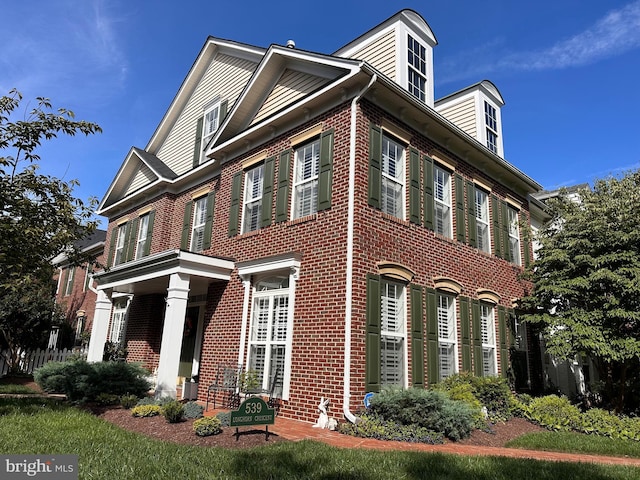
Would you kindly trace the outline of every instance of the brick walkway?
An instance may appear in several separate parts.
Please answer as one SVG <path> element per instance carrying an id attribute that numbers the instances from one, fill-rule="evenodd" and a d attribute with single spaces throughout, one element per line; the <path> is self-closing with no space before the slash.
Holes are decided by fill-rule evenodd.
<path id="1" fill-rule="evenodd" d="M 395 450 L 404 451 L 433 452 L 474 456 L 478 455 L 489 456 L 498 456 L 516 458 L 524 458 L 549 461 L 594 463 L 633 466 L 640 467 L 640 459 L 624 457 L 611 457 L 591 455 L 527 450 L 508 448 L 469 446 L 452 443 L 441 445 L 431 445 L 357 438 L 331 431 L 315 428 L 309 423 L 277 417 L 274 425 L 269 427 L 270 432 L 292 441 L 298 441 L 307 439 L 323 442 L 336 447 L 345 448 L 359 448 L 381 450 Z"/>

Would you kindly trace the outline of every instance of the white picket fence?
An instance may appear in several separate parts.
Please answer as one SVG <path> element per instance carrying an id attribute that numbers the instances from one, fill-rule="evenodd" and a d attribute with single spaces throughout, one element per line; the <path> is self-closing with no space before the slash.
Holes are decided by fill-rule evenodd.
<path id="1" fill-rule="evenodd" d="M 46 363 L 52 361 L 64 361 L 73 354 L 84 353 L 83 350 L 73 349 L 39 349 L 32 351 L 24 351 L 20 353 L 19 365 L 21 373 L 31 374 L 37 369 Z M 6 361 L 7 351 L 2 351 L 0 355 L 0 377 L 6 375 L 9 367 Z"/>

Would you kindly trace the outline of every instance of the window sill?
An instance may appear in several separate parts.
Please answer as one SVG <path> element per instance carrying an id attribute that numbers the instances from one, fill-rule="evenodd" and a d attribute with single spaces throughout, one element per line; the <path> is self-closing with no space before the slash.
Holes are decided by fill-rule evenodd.
<path id="1" fill-rule="evenodd" d="M 407 220 L 404 220 L 394 216 L 380 211 L 379 213 L 383 219 L 390 221 L 394 223 L 409 227 L 411 223 Z"/>
<path id="2" fill-rule="evenodd" d="M 317 216 L 318 216 L 317 212 L 312 214 L 298 218 L 288 221 L 286 225 L 291 226 L 299 224 L 317 220 Z"/>

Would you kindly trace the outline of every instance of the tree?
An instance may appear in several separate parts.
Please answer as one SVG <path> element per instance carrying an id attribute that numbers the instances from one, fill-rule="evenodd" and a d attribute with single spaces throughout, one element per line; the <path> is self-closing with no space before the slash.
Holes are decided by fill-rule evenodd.
<path id="1" fill-rule="evenodd" d="M 42 97 L 37 97 L 37 106 L 29 111 L 23 120 L 13 120 L 23 96 L 15 89 L 0 98 L 0 338 L 9 351 L 11 359 L 15 359 L 15 351 L 29 343 L 28 336 L 21 333 L 27 325 L 35 339 L 42 328 L 50 326 L 54 310 L 51 283 L 54 271 L 51 260 L 63 252 L 73 266 L 93 260 L 81 252 L 73 243 L 93 233 L 97 224 L 92 218 L 96 200 L 91 198 L 87 203 L 73 196 L 73 188 L 78 184 L 76 180 L 66 183 L 56 177 L 38 174 L 39 157 L 37 149 L 43 141 L 56 138 L 58 134 L 74 135 L 79 132 L 86 135 L 102 132 L 96 123 L 75 120 L 73 112 L 63 108 L 53 111 L 50 101 Z M 36 305 L 45 311 L 36 312 L 30 305 Z"/>
<path id="2" fill-rule="evenodd" d="M 548 203 L 552 219 L 540 233 L 538 256 L 530 271 L 533 288 L 531 294 L 521 300 L 525 321 L 542 325 L 548 352 L 561 359 L 570 359 L 579 354 L 586 354 L 592 358 L 601 378 L 605 380 L 605 396 L 619 412 L 623 410 L 633 372 L 638 371 L 640 351 L 640 170 L 618 178 L 610 178 L 596 181 L 592 190 L 587 188 L 580 190 L 576 201 L 564 193 Z"/>

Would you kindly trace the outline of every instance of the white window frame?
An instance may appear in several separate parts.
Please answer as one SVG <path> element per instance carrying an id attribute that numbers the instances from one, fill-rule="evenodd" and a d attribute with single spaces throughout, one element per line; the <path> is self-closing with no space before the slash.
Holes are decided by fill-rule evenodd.
<path id="1" fill-rule="evenodd" d="M 381 282 L 381 322 L 380 345 L 380 386 L 393 386 L 407 388 L 407 376 L 408 360 L 407 356 L 406 307 L 406 288 L 404 284 L 383 278 Z M 388 366 L 390 362 L 395 364 L 396 373 L 392 372 L 393 368 Z"/>
<path id="2" fill-rule="evenodd" d="M 242 215 L 242 233 L 254 231 L 260 228 L 262 205 L 262 199 L 264 184 L 264 174 L 265 164 L 263 162 L 246 170 L 244 176 L 243 214 Z"/>
<path id="3" fill-rule="evenodd" d="M 139 217 L 136 247 L 135 259 L 143 258 L 144 254 L 144 249 L 147 238 L 149 223 L 149 215 L 148 213 Z"/>
<path id="4" fill-rule="evenodd" d="M 483 360 L 483 376 L 497 376 L 497 355 L 496 340 L 495 317 L 495 308 L 491 305 L 484 303 L 480 303 L 480 318 Z"/>
<path id="5" fill-rule="evenodd" d="M 427 48 L 420 42 L 411 33 L 407 33 L 407 88 L 410 93 L 424 103 L 427 99 L 427 76 L 428 72 L 427 61 Z"/>
<path id="6" fill-rule="evenodd" d="M 115 344 L 120 344 L 124 339 L 124 334 L 126 326 L 128 314 L 129 298 L 126 297 L 114 300 L 113 305 L 112 316 L 109 337 L 109 341 Z"/>
<path id="7" fill-rule="evenodd" d="M 382 142 L 381 178 L 381 197 L 380 202 L 382 211 L 387 214 L 405 220 L 406 211 L 405 198 L 406 186 L 406 147 L 401 143 L 385 133 L 383 133 Z M 388 191 L 394 192 L 396 195 L 390 195 Z"/>
<path id="8" fill-rule="evenodd" d="M 491 253 L 490 217 L 489 214 L 489 194 L 483 190 L 476 187 L 474 200 L 475 204 L 476 228 L 476 242 L 478 249 L 487 253 Z"/>
<path id="9" fill-rule="evenodd" d="M 456 316 L 456 300 L 455 296 L 446 294 L 441 292 L 437 292 L 438 343 L 438 364 L 439 378 L 442 379 L 459 372 L 458 351 L 457 319 Z M 443 356 L 450 360 L 451 366 L 445 369 L 443 363 Z"/>
<path id="10" fill-rule="evenodd" d="M 292 202 L 291 207 L 292 219 L 296 219 L 317 213 L 318 195 L 318 180 L 320 164 L 320 138 L 314 140 L 306 143 L 296 148 L 294 155 L 294 176 Z"/>
<path id="11" fill-rule="evenodd" d="M 498 154 L 498 125 L 497 110 L 495 107 L 485 100 L 484 103 L 484 112 L 486 135 L 486 146 L 494 153 Z"/>
<path id="12" fill-rule="evenodd" d="M 510 250 L 510 254 L 511 262 L 519 266 L 522 264 L 520 245 L 519 216 L 519 212 L 512 207 L 507 205 L 508 234 L 509 238 L 509 243 L 508 247 Z"/>
<path id="13" fill-rule="evenodd" d="M 64 288 L 64 296 L 70 296 L 73 292 L 73 286 L 75 274 L 76 267 L 69 266 L 68 269 L 66 280 Z"/>
<path id="14" fill-rule="evenodd" d="M 126 223 L 119 226 L 116 235 L 117 235 L 116 240 L 114 255 L 113 266 L 120 265 L 118 264 L 123 263 L 125 254 L 124 248 L 126 243 L 126 235 L 127 225 Z"/>
<path id="15" fill-rule="evenodd" d="M 434 165 L 433 174 L 434 183 L 433 187 L 434 207 L 434 228 L 435 232 L 448 238 L 452 238 L 452 212 L 451 177 L 451 173 L 437 165 Z M 442 221 L 438 222 L 440 213 Z"/>
<path id="16" fill-rule="evenodd" d="M 207 214 L 207 196 L 204 196 L 194 200 L 191 229 L 191 234 L 190 251 L 196 253 L 203 252 L 204 236 L 204 232 Z"/>

